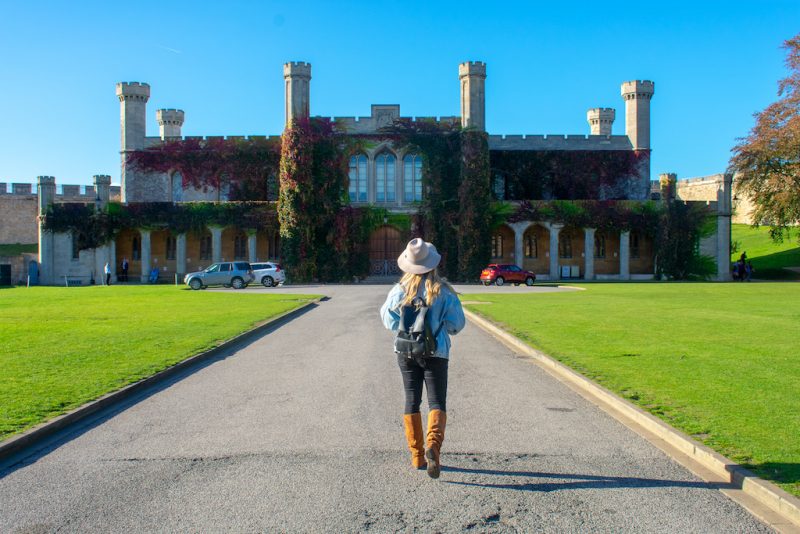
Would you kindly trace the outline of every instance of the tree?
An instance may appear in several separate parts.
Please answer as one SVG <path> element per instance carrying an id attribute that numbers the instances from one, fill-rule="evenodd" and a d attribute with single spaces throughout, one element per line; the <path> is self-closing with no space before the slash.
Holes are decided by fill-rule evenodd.
<path id="1" fill-rule="evenodd" d="M 800 221 L 800 34 L 783 43 L 787 53 L 785 62 L 789 70 L 789 76 L 779 81 L 778 100 L 759 113 L 755 113 L 756 123 L 750 133 L 733 148 L 730 169 L 737 174 L 737 192 L 751 198 L 755 206 L 754 221 L 768 220 L 772 224 L 771 235 L 778 242 L 787 234 L 790 227 Z"/>

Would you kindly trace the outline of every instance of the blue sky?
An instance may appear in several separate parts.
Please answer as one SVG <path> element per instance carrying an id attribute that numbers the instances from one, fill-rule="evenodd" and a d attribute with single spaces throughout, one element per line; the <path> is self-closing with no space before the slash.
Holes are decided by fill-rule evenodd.
<path id="1" fill-rule="evenodd" d="M 116 81 L 148 81 L 152 90 L 148 108 L 148 135 L 158 135 L 155 109 L 174 106 L 187 112 L 183 135 L 223 135 L 280 134 L 283 124 L 282 64 L 293 59 L 312 62 L 311 107 L 312 115 L 368 115 L 372 103 L 400 104 L 403 116 L 459 114 L 458 62 L 481 59 L 487 63 L 487 129 L 494 134 L 588 134 L 585 111 L 592 106 L 617 108 L 613 134 L 624 134 L 624 109 L 619 90 L 622 80 L 654 79 L 657 90 L 652 102 L 652 173 L 677 172 L 681 179 L 724 171 L 734 142 L 753 126 L 752 114 L 776 99 L 777 80 L 786 74 L 781 43 L 800 31 L 799 1 L 719 2 L 449 2 L 298 2 L 183 2 L 138 0 L 134 2 L 25 2 L 0 0 L 0 182 L 34 182 L 37 175 L 55 175 L 58 183 L 90 183 L 93 174 L 110 174 L 115 184 L 119 181 L 119 103 L 113 91 Z"/>

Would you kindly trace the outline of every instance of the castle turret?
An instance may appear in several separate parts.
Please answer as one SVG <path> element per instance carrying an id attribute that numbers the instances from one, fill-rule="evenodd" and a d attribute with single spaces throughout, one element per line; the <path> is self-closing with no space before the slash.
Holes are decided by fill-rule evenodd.
<path id="1" fill-rule="evenodd" d="M 284 64 L 285 92 L 285 112 L 286 128 L 290 125 L 293 120 L 304 118 L 308 118 L 310 114 L 310 92 L 311 64 L 304 62 L 289 62 Z"/>
<path id="2" fill-rule="evenodd" d="M 99 203 L 99 207 L 104 207 L 109 202 L 110 196 L 110 191 L 111 177 L 108 175 L 94 175 L 93 178 L 96 196 L 95 201 Z"/>
<path id="3" fill-rule="evenodd" d="M 146 132 L 146 104 L 150 96 L 150 87 L 148 83 L 130 82 L 121 82 L 116 84 L 116 94 L 119 98 L 121 109 L 121 151 L 143 149 Z"/>
<path id="4" fill-rule="evenodd" d="M 626 110 L 626 134 L 629 138 L 635 150 L 645 150 L 650 149 L 650 101 L 654 93 L 654 82 L 646 80 L 635 80 L 621 83 L 621 94 L 625 102 Z"/>
<path id="5" fill-rule="evenodd" d="M 175 137 L 181 137 L 181 128 L 184 122 L 185 115 L 183 110 L 173 109 L 160 109 L 156 111 L 156 116 L 160 129 L 160 137 L 163 139 Z"/>
<path id="6" fill-rule="evenodd" d="M 610 136 L 612 133 L 612 126 L 615 119 L 615 110 L 612 108 L 592 108 L 587 111 L 587 120 L 590 125 L 590 131 L 591 135 L 599 135 Z"/>
<path id="7" fill-rule="evenodd" d="M 486 64 L 483 62 L 476 61 L 474 62 L 466 62 L 459 64 L 459 77 L 461 92 L 461 119 L 462 127 L 467 128 L 474 128 L 481 131 L 485 131 L 485 92 Z"/>

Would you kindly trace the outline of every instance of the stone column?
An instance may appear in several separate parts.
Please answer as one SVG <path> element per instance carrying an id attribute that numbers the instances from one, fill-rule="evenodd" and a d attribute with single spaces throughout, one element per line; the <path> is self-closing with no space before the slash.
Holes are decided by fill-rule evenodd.
<path id="1" fill-rule="evenodd" d="M 212 262 L 216 263 L 221 261 L 222 235 L 223 228 L 219 227 L 209 227 L 210 232 L 212 237 Z"/>
<path id="2" fill-rule="evenodd" d="M 176 236 L 176 272 L 178 275 L 179 283 L 181 283 L 184 275 L 186 274 L 186 233 L 181 233 Z"/>
<path id="3" fill-rule="evenodd" d="M 54 236 L 52 232 L 43 230 L 41 219 L 38 219 L 38 242 L 39 284 L 46 285 L 55 283 L 54 248 Z M 54 202 L 56 185 L 54 177 L 50 176 L 37 176 L 38 188 L 38 215 L 41 216 L 47 211 L 48 206 Z"/>
<path id="4" fill-rule="evenodd" d="M 253 263 L 257 262 L 257 235 L 254 231 L 248 234 L 248 254 L 249 262 Z"/>
<path id="5" fill-rule="evenodd" d="M 549 266 L 550 280 L 560 280 L 559 263 L 559 249 L 558 245 L 559 241 L 559 234 L 564 225 L 557 223 L 552 223 L 548 225 L 550 235 Z"/>
<path id="6" fill-rule="evenodd" d="M 620 271 L 619 278 L 621 280 L 630 280 L 630 231 L 624 231 L 620 233 L 620 248 L 619 267 Z"/>
<path id="7" fill-rule="evenodd" d="M 151 232 L 148 230 L 140 230 L 141 242 L 141 266 L 140 281 L 147 284 L 151 268 Z"/>
<path id="8" fill-rule="evenodd" d="M 730 254 L 731 232 L 732 196 L 732 188 L 733 174 L 724 174 L 719 184 L 717 194 L 717 255 L 716 259 L 717 263 L 717 281 L 728 281 L 732 280 Z"/>
<path id="9" fill-rule="evenodd" d="M 510 223 L 509 225 L 515 233 L 515 263 L 518 267 L 523 268 L 524 256 L 524 232 L 532 225 L 532 221 L 519 221 L 521 222 Z"/>
<path id="10" fill-rule="evenodd" d="M 584 228 L 584 259 L 585 263 L 584 268 L 584 280 L 594 280 L 594 244 L 596 228 Z"/>
<path id="11" fill-rule="evenodd" d="M 109 264 L 111 272 L 111 279 L 114 283 L 118 281 L 117 276 L 116 251 L 116 242 L 113 238 L 106 247 L 107 251 L 107 260 Z"/>

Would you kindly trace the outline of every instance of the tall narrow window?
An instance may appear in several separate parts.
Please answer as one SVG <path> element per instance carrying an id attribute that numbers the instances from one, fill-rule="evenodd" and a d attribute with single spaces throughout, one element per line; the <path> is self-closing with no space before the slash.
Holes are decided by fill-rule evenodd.
<path id="1" fill-rule="evenodd" d="M 172 174 L 172 182 L 171 186 L 172 192 L 172 202 L 179 202 L 183 200 L 183 179 L 181 173 L 177 172 Z"/>
<path id="2" fill-rule="evenodd" d="M 72 252 L 72 260 L 79 260 L 79 253 L 80 252 L 78 235 L 77 232 L 72 232 L 71 238 Z"/>
<path id="3" fill-rule="evenodd" d="M 606 243 L 605 236 L 602 232 L 598 232 L 595 234 L 594 253 L 594 257 L 601 259 L 606 257 Z"/>
<path id="4" fill-rule="evenodd" d="M 639 258 L 640 254 L 640 238 L 639 233 L 634 231 L 630 233 L 630 257 L 634 259 Z"/>
<path id="5" fill-rule="evenodd" d="M 234 258 L 238 260 L 246 259 L 247 255 L 247 237 L 244 233 L 240 233 L 235 236 L 234 249 Z"/>
<path id="6" fill-rule="evenodd" d="M 166 246 L 165 255 L 167 260 L 175 260 L 176 256 L 176 237 L 169 235 L 166 239 Z"/>
<path id="7" fill-rule="evenodd" d="M 561 231 L 559 238 L 559 257 L 566 259 L 572 258 L 572 236 L 570 232 L 565 232 Z"/>
<path id="8" fill-rule="evenodd" d="M 376 202 L 394 202 L 396 197 L 395 180 L 395 174 L 396 158 L 390 154 L 381 154 L 376 159 Z"/>
<path id="9" fill-rule="evenodd" d="M 141 260 L 141 243 L 139 237 L 132 237 L 132 260 Z"/>
<path id="10" fill-rule="evenodd" d="M 413 154 L 404 156 L 404 202 L 418 202 L 422 200 L 422 157 Z"/>
<path id="11" fill-rule="evenodd" d="M 494 177 L 493 186 L 493 191 L 495 199 L 503 201 L 505 198 L 505 185 L 506 181 L 504 175 L 499 174 Z"/>
<path id="12" fill-rule="evenodd" d="M 364 154 L 350 157 L 349 172 L 349 194 L 351 202 L 367 202 L 367 160 Z"/>
<path id="13" fill-rule="evenodd" d="M 538 241 L 536 235 L 526 235 L 524 241 L 524 256 L 527 258 L 538 258 Z"/>
<path id="14" fill-rule="evenodd" d="M 503 258 L 503 236 L 500 234 L 496 234 L 492 236 L 491 252 L 492 250 L 492 258 Z"/>
<path id="15" fill-rule="evenodd" d="M 212 239 L 211 235 L 203 235 L 200 239 L 200 259 L 205 260 L 211 259 L 212 253 Z"/>

